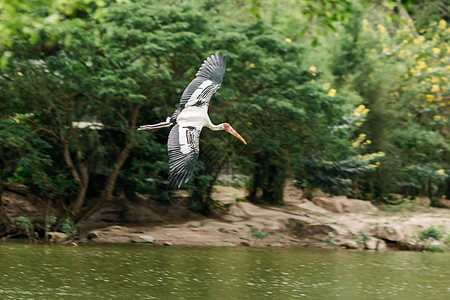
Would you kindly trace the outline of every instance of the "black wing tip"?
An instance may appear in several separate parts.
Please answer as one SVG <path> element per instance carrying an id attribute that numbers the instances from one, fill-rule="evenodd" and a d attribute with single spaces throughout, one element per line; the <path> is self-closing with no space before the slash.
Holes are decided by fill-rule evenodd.
<path id="1" fill-rule="evenodd" d="M 211 55 L 216 57 L 216 59 L 226 61 L 226 56 L 220 51 L 218 52 L 217 52 L 213 55 Z"/>
<path id="2" fill-rule="evenodd" d="M 213 80 L 217 83 L 221 82 L 226 70 L 226 56 L 221 52 L 219 51 L 209 56 L 204 60 L 202 65 L 196 74 L 196 77 L 199 76 Z"/>
<path id="3" fill-rule="evenodd" d="M 217 52 L 213 55 L 211 55 L 211 58 L 214 57 L 218 63 L 219 62 L 223 67 L 226 67 L 226 57 L 223 53 L 219 51 L 220 52 Z"/>
<path id="4" fill-rule="evenodd" d="M 186 177 L 186 175 L 184 174 L 177 174 L 174 176 L 169 176 L 169 189 L 172 190 L 180 189 L 182 185 L 183 185 L 189 181 L 192 175 Z"/>

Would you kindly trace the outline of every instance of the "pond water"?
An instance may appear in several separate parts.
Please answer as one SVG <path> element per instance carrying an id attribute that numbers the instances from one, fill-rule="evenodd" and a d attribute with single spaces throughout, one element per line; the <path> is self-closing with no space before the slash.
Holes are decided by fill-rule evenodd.
<path id="1" fill-rule="evenodd" d="M 90 245 L 74 247 L 65 246 L 32 245 L 20 243 L 0 243 L 0 299 L 223 299 L 353 299 L 450 299 L 450 253 L 386 252 L 351 251 L 304 248 L 271 248 L 267 249 L 236 247 L 190 247 L 142 245 Z"/>

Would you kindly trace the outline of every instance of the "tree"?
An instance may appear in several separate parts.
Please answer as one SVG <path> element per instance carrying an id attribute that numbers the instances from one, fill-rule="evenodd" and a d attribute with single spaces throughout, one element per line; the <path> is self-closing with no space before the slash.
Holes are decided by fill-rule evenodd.
<path id="1" fill-rule="evenodd" d="M 189 39 L 201 29 L 204 18 L 192 9 L 186 13 L 180 8 L 156 5 L 148 2 L 144 8 L 139 4 L 120 4 L 109 6 L 109 14 L 103 23 L 89 22 L 85 27 L 68 30 L 52 53 L 34 51 L 47 43 L 46 37 L 32 45 L 27 40 L 16 41 L 10 50 L 15 54 L 2 71 L 4 92 L 2 99 L 21 103 L 22 113 L 30 113 L 20 119 L 33 125 L 53 146 L 64 166 L 57 165 L 69 172 L 77 184 L 76 198 L 70 201 L 68 210 L 72 216 L 79 216 L 88 194 L 92 176 L 103 175 L 105 184 L 97 191 L 91 191 L 97 200 L 90 204 L 91 208 L 112 198 L 119 174 L 137 140 L 146 143 L 135 131 L 140 110 L 146 105 L 153 104 L 160 107 L 167 95 L 178 89 L 176 79 L 173 84 L 164 84 L 173 78 L 179 77 L 188 64 L 173 55 L 181 49 L 197 45 Z M 181 32 L 186 21 L 194 27 Z M 147 115 L 146 123 L 154 116 L 161 117 L 161 113 Z"/>
<path id="2" fill-rule="evenodd" d="M 338 44 L 337 51 L 332 50 L 331 70 L 337 83 L 363 99 L 362 103 L 370 110 L 366 121 L 358 133 L 363 134 L 372 142 L 359 150 L 363 154 L 376 153 L 380 151 L 386 154 L 379 162 L 376 172 L 366 174 L 361 180 L 366 197 L 383 201 L 389 201 L 389 193 L 402 193 L 406 196 L 414 196 L 420 194 L 435 197 L 446 189 L 442 185 L 446 177 L 448 156 L 447 127 L 446 80 L 439 75 L 445 73 L 446 59 L 443 55 L 447 40 L 446 21 L 442 20 L 425 29 L 416 30 L 412 18 L 402 15 L 393 22 L 391 16 L 382 13 L 374 14 L 375 9 L 357 14 L 354 19 L 341 30 L 336 38 Z"/>

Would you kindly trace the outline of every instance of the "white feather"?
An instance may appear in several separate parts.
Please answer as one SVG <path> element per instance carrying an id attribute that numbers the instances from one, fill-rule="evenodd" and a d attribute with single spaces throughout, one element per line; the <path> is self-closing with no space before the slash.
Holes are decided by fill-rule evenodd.
<path id="1" fill-rule="evenodd" d="M 186 102 L 185 107 L 188 107 L 193 105 L 198 101 L 198 97 L 205 88 L 212 84 L 214 84 L 214 82 L 210 80 L 207 80 L 203 82 L 202 83 L 194 92 L 191 96 L 187 103 Z"/>

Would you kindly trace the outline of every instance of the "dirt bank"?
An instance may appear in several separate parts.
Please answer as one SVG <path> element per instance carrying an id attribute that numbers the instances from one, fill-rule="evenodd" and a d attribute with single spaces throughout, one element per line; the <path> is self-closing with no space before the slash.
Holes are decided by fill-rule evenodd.
<path id="1" fill-rule="evenodd" d="M 149 243 L 171 245 L 202 245 L 221 246 L 232 245 L 255 246 L 295 246 L 340 247 L 355 249 L 385 250 L 390 249 L 402 249 L 419 250 L 425 247 L 433 247 L 445 249 L 444 236 L 450 232 L 450 209 L 425 207 L 418 204 L 410 205 L 396 211 L 383 211 L 366 201 L 341 197 L 318 197 L 310 201 L 302 198 L 301 191 L 291 186 L 285 190 L 286 205 L 280 206 L 256 205 L 241 201 L 245 196 L 242 190 L 229 187 L 217 187 L 213 197 L 228 206 L 228 210 L 218 210 L 210 218 L 192 212 L 176 203 L 165 205 L 143 199 L 129 204 L 126 210 L 108 207 L 99 211 L 78 225 L 80 232 L 79 242 L 90 242 Z M 27 202 L 25 195 L 19 195 L 14 199 L 12 192 L 8 192 L 3 199 L 11 218 L 18 217 L 13 208 L 18 203 L 23 214 L 38 214 L 45 206 Z M 432 234 L 426 240 L 419 234 L 430 227 L 444 235 L 436 237 Z"/>

